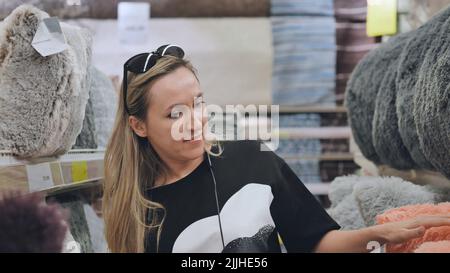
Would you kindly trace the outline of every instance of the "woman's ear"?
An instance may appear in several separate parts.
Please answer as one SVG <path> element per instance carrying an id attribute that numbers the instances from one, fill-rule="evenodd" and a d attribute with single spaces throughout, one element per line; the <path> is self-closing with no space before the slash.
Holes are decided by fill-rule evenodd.
<path id="1" fill-rule="evenodd" d="M 130 126 L 135 133 L 139 136 L 145 138 L 147 137 L 147 132 L 145 122 L 144 122 L 137 118 L 133 116 L 130 116 L 129 118 L 129 122 Z"/>

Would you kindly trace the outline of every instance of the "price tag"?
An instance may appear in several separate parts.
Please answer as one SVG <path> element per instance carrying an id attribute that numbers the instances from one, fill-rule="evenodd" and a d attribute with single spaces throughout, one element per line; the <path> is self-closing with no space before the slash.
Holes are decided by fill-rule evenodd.
<path id="1" fill-rule="evenodd" d="M 50 165 L 49 163 L 42 163 L 40 164 L 26 165 L 27 176 L 28 180 L 29 190 L 31 192 L 38 191 L 50 188 L 50 187 L 54 186 Z"/>
<path id="2" fill-rule="evenodd" d="M 370 37 L 388 35 L 393 35 L 397 33 L 397 0 L 367 0 L 368 5 L 367 8 L 367 35 Z"/>
<path id="3" fill-rule="evenodd" d="M 72 179 L 73 183 L 76 183 L 84 181 L 88 179 L 88 170 L 87 161 L 76 161 L 72 163 L 72 169 L 71 167 L 72 173 Z"/>
<path id="4" fill-rule="evenodd" d="M 32 46 L 40 55 L 44 57 L 62 52 L 68 48 L 65 38 L 58 20 L 56 17 L 51 17 L 49 18 L 44 18 L 39 24 L 38 28 L 32 41 Z"/>

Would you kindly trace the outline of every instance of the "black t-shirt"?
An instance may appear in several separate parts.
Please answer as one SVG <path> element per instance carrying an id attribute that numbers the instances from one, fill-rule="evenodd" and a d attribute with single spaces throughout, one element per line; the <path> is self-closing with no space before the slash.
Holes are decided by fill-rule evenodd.
<path id="1" fill-rule="evenodd" d="M 219 223 L 213 180 L 207 158 L 190 174 L 176 182 L 149 190 L 148 197 L 153 201 L 162 204 L 166 209 L 164 223 L 160 235 L 159 252 L 234 252 L 281 252 L 278 236 L 282 239 L 287 252 L 312 252 L 320 240 L 328 231 L 340 228 L 338 224 L 331 218 L 283 160 L 271 151 L 261 151 L 261 143 L 256 141 L 234 141 L 221 143 L 224 152 L 218 157 L 211 156 L 212 167 L 216 180 L 222 230 L 225 248 L 223 246 Z M 156 252 L 156 234 L 149 232 L 146 242 L 146 252 Z"/>

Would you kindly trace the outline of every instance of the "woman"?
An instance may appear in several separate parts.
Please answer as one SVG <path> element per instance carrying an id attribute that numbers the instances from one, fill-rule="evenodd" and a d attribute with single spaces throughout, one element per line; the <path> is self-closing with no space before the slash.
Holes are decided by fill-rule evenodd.
<path id="1" fill-rule="evenodd" d="M 192 110 L 204 107 L 199 83 L 194 69 L 190 63 L 183 59 L 184 53 L 181 48 L 171 45 L 161 46 L 156 52 L 136 55 L 124 64 L 124 81 L 114 128 L 105 156 L 104 215 L 108 245 L 112 252 L 280 252 L 279 236 L 289 252 L 368 252 L 368 243 L 398 243 L 422 235 L 426 227 L 450 225 L 450 215 L 424 218 L 375 226 L 355 231 L 340 231 L 339 226 L 329 216 L 282 159 L 272 152 L 262 151 L 260 143 L 253 141 L 238 141 L 216 144 L 205 141 L 202 130 L 206 122 L 205 115 L 193 115 L 194 111 L 179 111 L 186 108 Z M 173 136 L 178 131 L 188 136 L 181 139 Z"/>

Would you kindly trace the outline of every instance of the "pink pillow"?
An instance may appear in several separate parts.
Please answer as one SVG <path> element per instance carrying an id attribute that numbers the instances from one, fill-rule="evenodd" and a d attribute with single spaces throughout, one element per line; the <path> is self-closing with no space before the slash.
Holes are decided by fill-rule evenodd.
<path id="1" fill-rule="evenodd" d="M 414 252 L 415 253 L 450 253 L 450 241 L 446 240 L 448 241 L 428 242 L 426 242 L 419 246 Z"/>
<path id="2" fill-rule="evenodd" d="M 414 218 L 418 216 L 431 215 L 435 215 L 450 214 L 450 202 L 446 202 L 435 205 L 429 204 L 410 205 L 392 209 L 386 211 L 382 214 L 377 216 L 376 220 L 378 224 L 382 224 L 391 222 L 395 222 Z M 388 244 L 386 248 L 386 252 L 412 252 L 425 242 L 435 242 L 439 241 L 450 240 L 450 226 L 445 226 L 439 227 L 428 228 L 423 236 L 418 238 L 413 239 L 401 244 Z M 425 245 L 426 250 L 432 249 Z"/>

